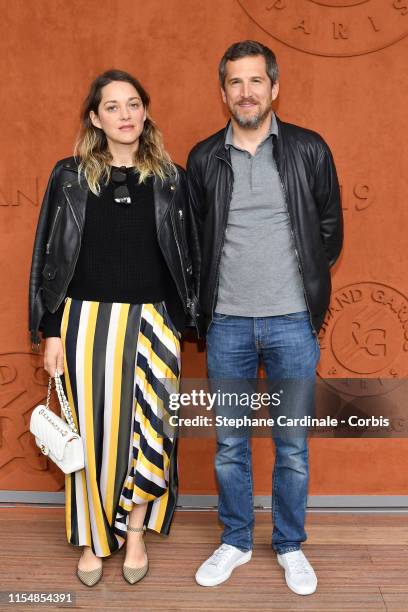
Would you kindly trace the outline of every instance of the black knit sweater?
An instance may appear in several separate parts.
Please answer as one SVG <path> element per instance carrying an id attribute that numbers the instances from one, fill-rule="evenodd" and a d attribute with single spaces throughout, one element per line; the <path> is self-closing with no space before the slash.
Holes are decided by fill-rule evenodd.
<path id="1" fill-rule="evenodd" d="M 165 300 L 172 320 L 178 329 L 183 329 L 184 317 L 181 301 L 158 243 L 156 229 L 153 194 L 153 179 L 149 178 L 142 184 L 138 184 L 138 177 L 133 168 L 126 168 L 127 184 L 131 198 L 131 204 L 118 203 L 114 201 L 114 190 L 117 186 L 111 181 L 101 188 L 101 193 L 98 197 L 90 191 L 87 199 L 85 223 L 80 251 L 72 280 L 68 287 L 66 295 L 75 299 L 108 302 L 117 302 L 135 304 L 159 302 Z M 47 310 L 42 321 L 43 337 L 60 336 L 60 327 L 65 301 L 53 315 Z"/>

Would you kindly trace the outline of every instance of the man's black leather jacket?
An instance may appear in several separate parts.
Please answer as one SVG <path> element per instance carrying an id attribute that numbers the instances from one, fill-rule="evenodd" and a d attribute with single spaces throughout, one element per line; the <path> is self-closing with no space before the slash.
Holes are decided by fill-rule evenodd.
<path id="1" fill-rule="evenodd" d="M 335 263 L 341 251 L 343 236 L 343 225 L 339 186 L 335 167 L 330 149 L 320 135 L 315 132 L 281 121 L 277 118 L 279 136 L 273 135 L 273 155 L 280 176 L 291 225 L 294 247 L 303 283 L 305 297 L 314 333 L 318 334 L 329 304 L 331 289 L 330 267 Z M 187 166 L 187 174 L 193 211 L 201 245 L 201 255 L 199 289 L 200 308 L 207 328 L 211 322 L 217 298 L 220 262 L 233 187 L 233 173 L 229 151 L 225 146 L 226 128 L 196 145 L 190 153 Z"/>
<path id="2" fill-rule="evenodd" d="M 58 162 L 52 171 L 43 200 L 34 243 L 29 290 L 29 327 L 32 345 L 38 345 L 40 341 L 38 331 L 41 327 L 41 320 L 46 308 L 51 312 L 55 312 L 66 296 L 67 289 L 74 272 L 80 249 L 84 226 L 86 205 L 89 190 L 85 179 L 78 180 L 78 162 L 73 156 Z M 197 326 L 198 315 L 194 276 L 197 269 L 198 253 L 198 243 L 191 217 L 185 173 L 182 168 L 178 168 L 178 179 L 154 179 L 154 202 L 158 242 L 173 279 L 186 314 L 187 324 Z"/>

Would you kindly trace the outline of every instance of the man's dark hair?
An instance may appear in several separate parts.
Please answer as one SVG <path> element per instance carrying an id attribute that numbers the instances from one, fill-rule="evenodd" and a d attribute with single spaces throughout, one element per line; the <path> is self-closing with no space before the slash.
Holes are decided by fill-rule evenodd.
<path id="1" fill-rule="evenodd" d="M 226 73 L 226 65 L 227 61 L 234 61 L 245 57 L 261 55 L 265 58 L 267 73 L 271 81 L 272 85 L 279 80 L 279 72 L 275 54 L 266 46 L 256 41 L 248 40 L 239 42 L 235 43 L 228 48 L 221 60 L 219 66 L 219 78 L 222 88 L 224 88 Z"/>

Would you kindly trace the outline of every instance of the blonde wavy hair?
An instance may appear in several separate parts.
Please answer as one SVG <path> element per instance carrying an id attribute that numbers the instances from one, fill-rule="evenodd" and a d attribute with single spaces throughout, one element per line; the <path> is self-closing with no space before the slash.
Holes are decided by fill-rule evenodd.
<path id="1" fill-rule="evenodd" d="M 177 169 L 164 147 L 162 134 L 149 114 L 150 97 L 139 81 L 127 72 L 116 70 L 108 70 L 97 77 L 92 83 L 88 94 L 83 104 L 81 115 L 81 129 L 75 147 L 74 154 L 80 161 L 78 169 L 79 179 L 84 176 L 90 189 L 94 194 L 99 195 L 101 182 L 107 184 L 110 177 L 112 156 L 109 151 L 107 139 L 103 130 L 94 126 L 89 117 L 91 111 L 98 115 L 98 108 L 102 98 L 102 88 L 113 81 L 127 82 L 134 86 L 140 97 L 146 112 L 146 117 L 143 130 L 139 138 L 139 145 L 134 158 L 136 169 L 139 173 L 139 183 L 144 182 L 148 176 L 158 176 L 163 182 L 167 177 L 175 178 L 177 174 Z"/>

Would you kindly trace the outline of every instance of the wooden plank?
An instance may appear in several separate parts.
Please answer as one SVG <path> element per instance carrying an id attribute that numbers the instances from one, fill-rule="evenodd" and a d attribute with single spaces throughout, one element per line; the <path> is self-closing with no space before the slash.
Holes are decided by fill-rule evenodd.
<path id="1" fill-rule="evenodd" d="M 296 596 L 286 586 L 282 571 L 270 546 L 271 526 L 270 513 L 256 513 L 255 546 L 251 562 L 235 570 L 230 580 L 222 585 L 212 588 L 199 587 L 193 579 L 196 569 L 218 544 L 221 529 L 215 512 L 177 512 L 169 538 L 147 533 L 146 540 L 150 563 L 149 575 L 139 584 L 131 588 L 120 575 L 125 551 L 120 551 L 104 561 L 104 578 L 94 589 L 88 589 L 79 582 L 75 573 L 80 550 L 66 543 L 63 508 L 20 507 L 10 508 L 1 507 L 0 512 L 0 582 L 3 590 L 75 592 L 77 604 L 70 609 L 115 611 L 120 609 L 155 610 L 280 610 L 346 611 L 408 610 L 408 547 L 404 542 L 407 523 L 399 516 L 367 515 L 361 521 L 361 515 L 325 514 L 308 515 L 309 538 L 303 549 L 317 572 L 319 583 L 317 592 L 309 597 Z"/>

